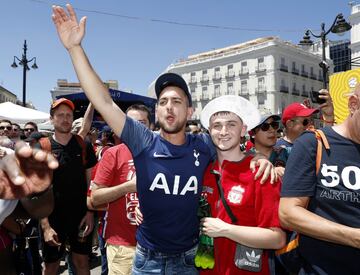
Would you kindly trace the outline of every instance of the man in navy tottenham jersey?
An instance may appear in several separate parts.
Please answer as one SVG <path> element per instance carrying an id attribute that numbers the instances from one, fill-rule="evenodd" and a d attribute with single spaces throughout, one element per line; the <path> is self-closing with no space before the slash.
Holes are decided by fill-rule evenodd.
<path id="1" fill-rule="evenodd" d="M 91 102 L 114 131 L 129 148 L 132 153 L 137 173 L 137 190 L 141 209 L 144 219 L 137 232 L 138 243 L 133 268 L 133 274 L 146 273 L 150 272 L 160 274 L 197 274 L 194 264 L 194 259 L 198 237 L 199 222 L 197 216 L 198 200 L 201 190 L 201 184 L 204 172 L 207 166 L 216 153 L 211 140 L 209 136 L 204 134 L 196 135 L 187 135 L 185 131 L 186 123 L 192 114 L 192 107 L 191 96 L 185 81 L 181 76 L 171 73 L 164 74 L 157 79 L 155 86 L 155 90 L 158 101 L 156 113 L 160 127 L 159 133 L 154 133 L 139 123 L 127 117 L 112 100 L 106 87 L 91 66 L 81 45 L 84 35 L 86 18 L 82 18 L 78 23 L 75 14 L 71 5 L 67 5 L 68 14 L 59 6 L 53 7 L 53 20 L 58 32 L 61 41 L 69 53 L 83 89 Z"/>

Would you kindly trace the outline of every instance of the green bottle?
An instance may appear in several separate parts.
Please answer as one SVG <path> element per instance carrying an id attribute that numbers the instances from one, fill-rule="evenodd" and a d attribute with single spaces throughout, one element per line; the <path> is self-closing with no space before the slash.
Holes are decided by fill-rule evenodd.
<path id="1" fill-rule="evenodd" d="M 200 232 L 198 249 L 195 258 L 195 263 L 196 267 L 204 269 L 213 269 L 215 264 L 214 253 L 214 245 L 213 238 L 206 235 Z M 199 219 L 201 219 L 205 217 L 210 217 L 211 215 L 210 206 L 207 201 L 205 197 L 201 196 L 199 202 L 199 206 L 197 216 L 198 214 Z"/>

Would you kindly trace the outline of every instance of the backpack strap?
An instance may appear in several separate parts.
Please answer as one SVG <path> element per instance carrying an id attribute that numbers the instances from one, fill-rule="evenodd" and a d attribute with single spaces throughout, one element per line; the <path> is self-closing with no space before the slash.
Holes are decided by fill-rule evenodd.
<path id="1" fill-rule="evenodd" d="M 324 144 L 325 149 L 328 150 L 330 149 L 330 146 L 326 137 L 323 131 L 319 129 L 314 131 L 317 140 L 317 144 L 316 163 L 316 175 L 319 173 L 322 156 L 322 147 Z"/>
<path id="2" fill-rule="evenodd" d="M 86 165 L 87 161 L 87 155 L 86 144 L 82 137 L 78 135 L 74 135 L 78 144 L 81 146 L 82 154 L 82 161 L 84 166 Z M 38 140 L 42 150 L 49 152 L 51 152 L 51 143 L 49 137 L 43 137 Z"/>
<path id="3" fill-rule="evenodd" d="M 81 146 L 82 152 L 82 161 L 84 166 L 86 165 L 87 161 L 87 151 L 86 144 L 83 138 L 79 135 L 74 135 L 76 139 L 78 144 Z"/>
<path id="4" fill-rule="evenodd" d="M 326 150 L 330 150 L 330 146 L 326 137 L 326 136 L 323 131 L 319 129 L 312 130 L 312 133 L 313 131 L 317 140 L 316 162 L 316 174 L 317 176 L 320 169 L 320 167 L 322 156 L 322 147 L 324 146 Z M 290 253 L 294 250 L 299 246 L 299 241 L 300 235 L 298 232 L 292 231 L 291 235 L 292 239 L 288 241 L 284 247 L 275 251 L 275 255 L 279 257 L 281 257 L 283 254 Z M 308 206 L 307 204 L 305 208 L 309 207 Z M 297 256 L 292 256 L 295 257 Z"/>

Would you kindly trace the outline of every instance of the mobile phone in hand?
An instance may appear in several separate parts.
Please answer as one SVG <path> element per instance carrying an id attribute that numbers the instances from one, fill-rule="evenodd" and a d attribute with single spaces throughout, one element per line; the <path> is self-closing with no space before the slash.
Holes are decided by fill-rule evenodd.
<path id="1" fill-rule="evenodd" d="M 311 91 L 311 99 L 312 103 L 322 104 L 326 102 L 326 100 L 322 98 L 319 97 L 320 93 L 317 91 Z"/>

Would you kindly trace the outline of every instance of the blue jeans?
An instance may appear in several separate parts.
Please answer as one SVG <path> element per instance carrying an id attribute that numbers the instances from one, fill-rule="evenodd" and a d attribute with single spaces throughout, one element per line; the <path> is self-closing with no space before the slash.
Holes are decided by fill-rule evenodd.
<path id="1" fill-rule="evenodd" d="M 194 247 L 187 251 L 182 253 L 172 254 L 157 252 L 144 248 L 137 244 L 136 249 L 135 255 L 133 263 L 132 273 L 133 275 L 144 274 L 154 274 L 171 275 L 175 274 L 190 275 L 195 275 L 199 273 L 195 266 L 194 262 L 197 246 Z"/>

